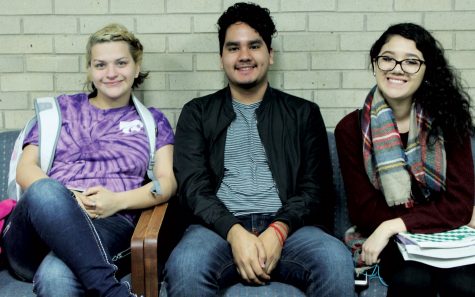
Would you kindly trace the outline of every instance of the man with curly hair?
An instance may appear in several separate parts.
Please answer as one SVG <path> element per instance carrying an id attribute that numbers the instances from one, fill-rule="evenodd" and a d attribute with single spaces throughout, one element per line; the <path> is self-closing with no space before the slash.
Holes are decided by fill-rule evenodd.
<path id="1" fill-rule="evenodd" d="M 322 226 L 328 225 L 331 208 L 331 170 L 326 129 L 318 106 L 311 102 L 285 93 L 271 87 L 268 82 L 268 71 L 273 62 L 274 53 L 270 43 L 276 30 L 268 9 L 249 3 L 237 3 L 226 10 L 218 20 L 221 66 L 228 80 L 228 86 L 216 93 L 192 100 L 184 106 L 177 125 L 174 166 L 179 186 L 180 204 L 192 211 L 194 220 L 172 253 L 166 265 L 165 280 L 168 296 L 215 296 L 224 289 L 239 282 L 252 285 L 262 285 L 274 281 L 290 284 L 300 289 L 308 296 L 353 296 L 353 266 L 349 252 L 341 242 L 323 231 Z"/>

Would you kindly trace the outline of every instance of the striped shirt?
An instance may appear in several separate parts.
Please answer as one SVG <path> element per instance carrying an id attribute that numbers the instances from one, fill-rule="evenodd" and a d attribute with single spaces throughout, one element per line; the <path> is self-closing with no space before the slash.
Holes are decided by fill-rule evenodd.
<path id="1" fill-rule="evenodd" d="M 282 205 L 268 162 L 265 151 L 258 133 L 257 126 L 256 111 L 260 104 L 260 102 L 248 105 L 243 104 L 233 100 L 233 108 L 236 114 L 236 118 L 230 125 L 227 130 L 224 158 L 224 176 L 217 193 L 218 197 L 235 216 L 257 213 L 275 213 Z"/>

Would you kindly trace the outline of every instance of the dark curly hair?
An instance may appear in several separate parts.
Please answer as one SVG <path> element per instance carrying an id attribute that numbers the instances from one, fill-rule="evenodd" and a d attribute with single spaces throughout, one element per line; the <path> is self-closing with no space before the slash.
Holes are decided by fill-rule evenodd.
<path id="1" fill-rule="evenodd" d="M 432 124 L 429 137 L 439 134 L 439 130 L 447 141 L 455 141 L 461 144 L 465 137 L 473 134 L 473 125 L 470 110 L 470 95 L 463 89 L 459 75 L 456 72 L 448 63 L 445 57 L 443 48 L 439 42 L 425 29 L 417 24 L 409 23 L 400 23 L 389 27 L 373 45 L 370 51 L 370 57 L 372 62 L 377 57 L 382 47 L 392 36 L 397 35 L 414 41 L 418 50 L 423 54 L 425 62 L 426 68 L 422 84 L 414 94 L 415 102 L 421 106 L 432 119 Z M 373 62 L 371 67 L 375 68 Z"/>
<path id="2" fill-rule="evenodd" d="M 266 8 L 263 8 L 258 5 L 251 3 L 237 3 L 229 7 L 220 17 L 217 24 L 220 49 L 220 55 L 222 55 L 227 28 L 238 22 L 242 22 L 245 23 L 257 31 L 263 39 L 269 51 L 272 49 L 271 45 L 272 37 L 277 31 L 274 23 L 270 15 L 270 11 Z"/>

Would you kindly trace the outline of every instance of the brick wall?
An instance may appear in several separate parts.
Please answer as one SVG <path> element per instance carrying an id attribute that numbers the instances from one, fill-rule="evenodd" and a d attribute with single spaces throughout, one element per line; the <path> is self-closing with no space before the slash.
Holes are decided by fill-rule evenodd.
<path id="1" fill-rule="evenodd" d="M 107 23 L 120 22 L 137 34 L 145 46 L 144 68 L 152 74 L 137 93 L 147 104 L 161 108 L 174 126 L 178 118 L 182 105 L 192 98 L 212 92 L 224 86 L 226 80 L 219 66 L 218 44 L 215 24 L 222 11 L 236 1 L 220 0 L 0 0 L 0 130 L 20 128 L 33 113 L 32 102 L 35 97 L 82 91 L 85 77 L 85 46 L 88 35 Z M 270 73 L 271 85 L 318 103 L 322 109 L 326 124 L 331 129 L 347 113 L 361 105 L 368 90 L 375 82 L 369 69 L 368 50 L 375 39 L 391 24 L 406 21 L 422 24 L 442 42 L 450 61 L 460 72 L 471 95 L 475 98 L 475 1 L 471 0 L 260 0 L 255 2 L 270 9 L 279 32 L 274 40 L 275 62 Z"/>

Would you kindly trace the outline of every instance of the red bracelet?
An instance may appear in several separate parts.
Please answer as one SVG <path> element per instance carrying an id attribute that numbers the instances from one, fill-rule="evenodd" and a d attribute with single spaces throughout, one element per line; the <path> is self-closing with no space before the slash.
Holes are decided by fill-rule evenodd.
<path id="1" fill-rule="evenodd" d="M 286 224 L 279 221 L 274 221 L 276 222 L 271 223 L 277 225 L 277 226 L 281 226 L 284 229 L 286 237 L 287 237 L 289 229 L 287 225 Z"/>
<path id="2" fill-rule="evenodd" d="M 281 244 L 282 247 L 284 245 L 285 240 L 283 235 L 282 232 L 279 227 L 278 227 L 272 223 L 268 226 L 275 230 L 276 233 L 279 239 L 279 241 Z"/>

